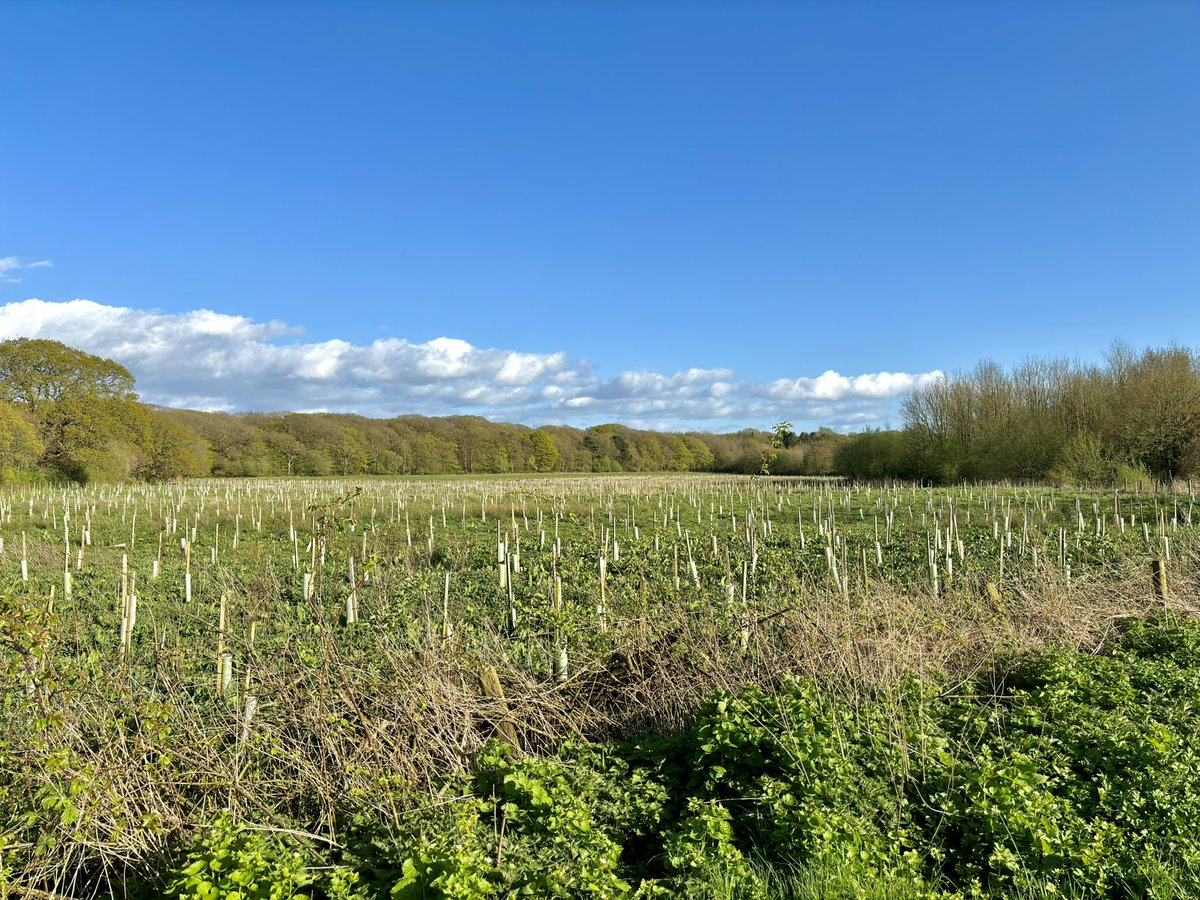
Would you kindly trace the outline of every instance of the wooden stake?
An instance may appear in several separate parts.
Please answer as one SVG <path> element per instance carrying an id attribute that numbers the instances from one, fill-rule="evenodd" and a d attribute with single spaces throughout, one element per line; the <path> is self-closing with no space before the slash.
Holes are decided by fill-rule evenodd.
<path id="1" fill-rule="evenodd" d="M 1153 558 L 1150 563 L 1150 567 L 1152 583 L 1152 587 L 1155 598 L 1160 602 L 1165 603 L 1169 596 L 1166 562 L 1160 558 Z"/>

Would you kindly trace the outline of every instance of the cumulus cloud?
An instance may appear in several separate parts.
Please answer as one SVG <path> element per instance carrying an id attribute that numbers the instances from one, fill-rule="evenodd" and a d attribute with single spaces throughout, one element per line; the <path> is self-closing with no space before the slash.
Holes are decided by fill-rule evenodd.
<path id="1" fill-rule="evenodd" d="M 14 256 L 0 257 L 0 282 L 18 283 L 21 279 L 10 274 L 25 269 L 32 269 L 47 268 L 53 266 L 53 261 L 48 259 L 25 262 L 21 257 Z"/>
<path id="2" fill-rule="evenodd" d="M 846 376 L 833 371 L 761 383 L 739 378 L 733 370 L 694 368 L 672 373 L 632 369 L 607 378 L 596 375 L 594 366 L 560 351 L 545 353 L 477 347 L 461 339 L 443 336 L 420 344 L 392 337 L 358 345 L 344 340 L 303 341 L 301 330 L 279 321 L 258 322 L 247 317 L 202 310 L 176 313 L 104 305 L 88 300 L 54 302 L 32 299 L 0 306 L 0 340 L 18 337 L 49 338 L 119 361 L 133 372 L 144 401 L 177 407 L 229 411 L 343 411 L 372 416 L 477 414 L 508 421 L 586 425 L 614 421 L 657 429 L 734 429 L 788 419 L 798 427 L 825 425 L 846 430 L 884 423 L 894 412 L 896 398 L 940 376 L 939 372 L 916 374 L 883 372 Z"/>
<path id="3" fill-rule="evenodd" d="M 916 388 L 925 386 L 934 378 L 940 377 L 940 371 L 916 375 L 886 372 L 848 377 L 831 370 L 827 371 L 814 378 L 777 379 L 762 387 L 761 392 L 762 396 L 784 401 L 839 400 L 847 398 L 888 398 L 910 392 Z"/>
<path id="4" fill-rule="evenodd" d="M 29 300 L 0 307 L 0 339 L 21 336 L 51 338 L 118 360 L 135 374 L 140 392 L 146 401 L 190 408 L 236 410 L 347 410 L 372 415 L 392 415 L 416 410 L 444 414 L 463 406 L 502 406 L 520 400 L 538 378 L 567 369 L 566 354 L 535 354 L 479 348 L 458 339 L 440 338 L 419 345 L 394 337 L 356 345 L 343 340 L 304 342 L 295 339 L 299 331 L 281 322 L 262 322 L 207 310 L 173 313 L 107 306 L 86 300 L 60 302 Z"/>

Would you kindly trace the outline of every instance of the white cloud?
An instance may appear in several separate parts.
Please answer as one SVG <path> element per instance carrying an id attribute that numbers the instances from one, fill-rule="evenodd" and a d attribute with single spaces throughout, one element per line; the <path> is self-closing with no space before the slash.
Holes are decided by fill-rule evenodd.
<path id="1" fill-rule="evenodd" d="M 87 300 L 54 302 L 32 299 L 0 306 L 0 340 L 18 337 L 49 338 L 119 361 L 134 373 L 143 400 L 170 406 L 227 411 L 276 410 L 357 412 L 369 416 L 475 414 L 531 424 L 565 423 L 583 426 L 612 421 L 663 429 L 735 429 L 789 419 L 798 429 L 827 425 L 845 430 L 881 424 L 894 416 L 897 397 L 940 376 L 939 372 L 916 374 L 884 372 L 846 376 L 831 370 L 813 377 L 782 378 L 765 383 L 739 379 L 733 370 L 694 368 L 668 374 L 639 368 L 600 378 L 590 363 L 569 358 L 563 351 L 544 353 L 477 347 L 459 338 L 441 337 L 419 344 L 391 336 L 360 345 L 343 340 L 302 341 L 302 330 L 277 321 L 267 322 L 205 310 L 174 313 L 104 305 Z"/>
<path id="2" fill-rule="evenodd" d="M 22 280 L 8 273 L 28 269 L 48 268 L 53 266 L 53 260 L 38 260 L 26 263 L 20 257 L 14 256 L 0 257 L 0 282 L 18 283 Z"/>
<path id="3" fill-rule="evenodd" d="M 896 397 L 928 384 L 933 379 L 941 377 L 942 373 L 938 371 L 917 375 L 885 372 L 848 377 L 828 369 L 819 376 L 812 378 L 779 379 L 764 386 L 761 392 L 763 396 L 779 400 L 803 401 L 808 400 L 838 400 L 850 397 L 875 398 L 879 399 Z"/>

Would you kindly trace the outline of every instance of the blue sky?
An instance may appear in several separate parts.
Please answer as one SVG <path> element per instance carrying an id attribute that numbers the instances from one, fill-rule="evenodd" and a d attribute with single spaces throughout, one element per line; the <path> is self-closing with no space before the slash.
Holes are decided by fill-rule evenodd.
<path id="1" fill-rule="evenodd" d="M 898 396 L 933 373 L 1040 355 L 1099 359 L 1115 337 L 1138 345 L 1200 344 L 1200 4 L 1192 2 L 433 3 L 7 2 L 0 3 L 0 337 L 48 336 L 117 358 L 132 369 L 145 399 L 207 408 L 356 410 L 371 414 L 475 412 L 502 420 L 732 429 L 789 419 L 801 427 L 897 424 Z"/>

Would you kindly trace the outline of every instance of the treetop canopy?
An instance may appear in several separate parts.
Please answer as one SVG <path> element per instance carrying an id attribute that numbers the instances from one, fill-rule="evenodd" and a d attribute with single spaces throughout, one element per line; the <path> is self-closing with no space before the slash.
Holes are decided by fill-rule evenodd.
<path id="1" fill-rule="evenodd" d="M 0 342 L 0 399 L 25 404 L 32 410 L 42 404 L 77 399 L 137 400 L 133 375 L 123 366 L 112 360 L 90 354 L 53 340 L 19 338 Z"/>

